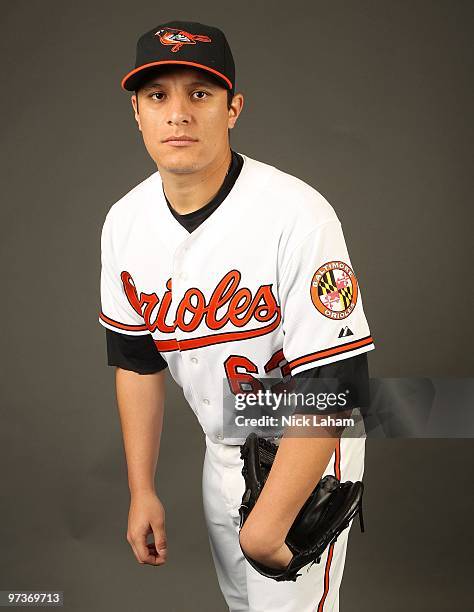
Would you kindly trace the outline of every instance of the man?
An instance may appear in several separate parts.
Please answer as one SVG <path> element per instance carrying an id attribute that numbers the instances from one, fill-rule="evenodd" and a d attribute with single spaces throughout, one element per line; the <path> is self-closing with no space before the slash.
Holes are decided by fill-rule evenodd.
<path id="1" fill-rule="evenodd" d="M 322 475 L 333 474 L 342 480 L 361 480 L 363 472 L 364 438 L 314 437 L 282 437 L 271 474 L 256 505 L 239 536 L 238 510 L 244 489 L 239 441 L 227 439 L 222 429 L 223 383 L 232 388 L 236 377 L 244 376 L 251 385 L 266 377 L 334 376 L 346 380 L 367 377 L 366 352 L 374 348 L 363 310 L 360 292 L 348 255 L 340 223 L 331 205 L 314 189 L 297 178 L 231 149 L 228 137 L 243 110 L 244 96 L 235 92 L 235 68 L 225 35 L 217 28 L 190 22 L 171 22 L 155 27 L 138 39 L 136 65 L 122 80 L 122 88 L 133 93 L 131 100 L 137 124 L 157 171 L 130 191 L 109 209 L 102 232 L 101 322 L 106 328 L 109 365 L 116 366 L 116 389 L 126 455 L 131 499 L 127 538 L 138 562 L 159 566 L 166 562 L 165 512 L 154 487 L 164 408 L 164 369 L 168 366 L 204 430 L 206 446 L 203 476 L 203 499 L 210 544 L 221 589 L 230 611 L 298 612 L 339 610 L 339 590 L 344 564 L 348 530 L 325 552 L 320 564 L 314 565 L 295 582 L 277 583 L 260 575 L 246 562 L 241 549 L 257 560 L 274 567 L 285 567 L 292 556 L 284 541 L 295 516 Z M 154 544 L 146 544 L 147 535 L 153 533 Z"/>

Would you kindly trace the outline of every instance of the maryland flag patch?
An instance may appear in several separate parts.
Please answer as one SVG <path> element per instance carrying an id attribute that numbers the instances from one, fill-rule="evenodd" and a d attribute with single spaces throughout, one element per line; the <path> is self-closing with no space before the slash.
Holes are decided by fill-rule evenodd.
<path id="1" fill-rule="evenodd" d="M 321 314 L 331 319 L 339 320 L 348 317 L 354 309 L 357 301 L 358 291 L 358 285 L 356 277 L 352 269 L 348 265 L 341 261 L 330 261 L 321 266 L 315 273 L 312 279 L 310 290 L 312 303 Z"/>

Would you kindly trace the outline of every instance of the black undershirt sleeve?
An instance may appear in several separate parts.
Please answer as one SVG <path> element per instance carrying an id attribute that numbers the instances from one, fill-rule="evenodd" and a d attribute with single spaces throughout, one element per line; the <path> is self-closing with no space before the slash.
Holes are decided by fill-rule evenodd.
<path id="1" fill-rule="evenodd" d="M 363 415 L 369 403 L 369 377 L 367 352 L 361 354 L 317 367 L 295 374 L 294 377 L 296 389 L 293 389 L 299 393 L 314 393 L 315 386 L 311 384 L 315 378 L 322 379 L 327 378 L 336 379 L 338 382 L 338 387 L 339 391 L 345 391 L 349 388 L 348 401 L 348 408 L 360 408 Z M 301 407 L 297 406 L 294 414 L 311 413 L 311 409 Z M 330 386 L 327 390 L 334 391 L 334 387 Z M 317 390 L 324 390 L 324 385 L 320 389 L 318 385 Z"/>
<path id="2" fill-rule="evenodd" d="M 151 374 L 162 370 L 167 367 L 167 363 L 155 346 L 151 334 L 136 336 L 127 335 L 116 332 L 106 328 L 106 338 L 108 365 L 112 366 L 116 366 L 126 370 L 134 371 L 140 374 Z"/>

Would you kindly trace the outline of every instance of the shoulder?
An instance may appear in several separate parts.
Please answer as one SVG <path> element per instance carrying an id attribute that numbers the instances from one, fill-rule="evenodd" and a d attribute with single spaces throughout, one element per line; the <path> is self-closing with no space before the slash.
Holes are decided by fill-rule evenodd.
<path id="1" fill-rule="evenodd" d="M 151 190 L 155 190 L 157 185 L 162 181 L 158 171 L 155 171 L 111 205 L 106 215 L 103 226 L 103 231 L 117 232 L 121 229 L 130 228 L 131 224 L 138 218 L 148 203 Z"/>
<path id="2" fill-rule="evenodd" d="M 303 233 L 307 233 L 325 223 L 329 221 L 339 221 L 335 210 L 324 195 L 314 187 L 303 180 L 275 166 L 244 156 L 246 162 L 252 169 L 255 184 L 263 185 L 260 194 L 259 202 L 262 213 L 269 216 L 273 222 L 279 221 L 289 230 Z M 258 174 L 266 179 L 261 181 L 257 179 Z"/>

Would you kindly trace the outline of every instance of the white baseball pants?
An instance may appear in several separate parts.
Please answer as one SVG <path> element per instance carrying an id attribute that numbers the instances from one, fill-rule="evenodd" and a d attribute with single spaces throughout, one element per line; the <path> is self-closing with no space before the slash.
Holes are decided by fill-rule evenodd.
<path id="1" fill-rule="evenodd" d="M 241 471 L 243 463 L 240 457 L 240 447 L 213 442 L 206 435 L 206 451 L 203 469 L 203 496 L 204 512 L 209 535 L 210 546 L 220 587 L 230 612 L 339 612 L 339 589 L 343 574 L 349 530 L 344 530 L 335 543 L 326 549 L 319 564 L 305 567 L 295 582 L 278 582 L 264 577 L 254 570 L 244 558 L 239 545 L 239 508 L 245 486 Z M 331 458 L 323 475 L 331 474 L 343 481 L 362 480 L 364 466 L 365 442 L 363 438 L 341 438 Z"/>

